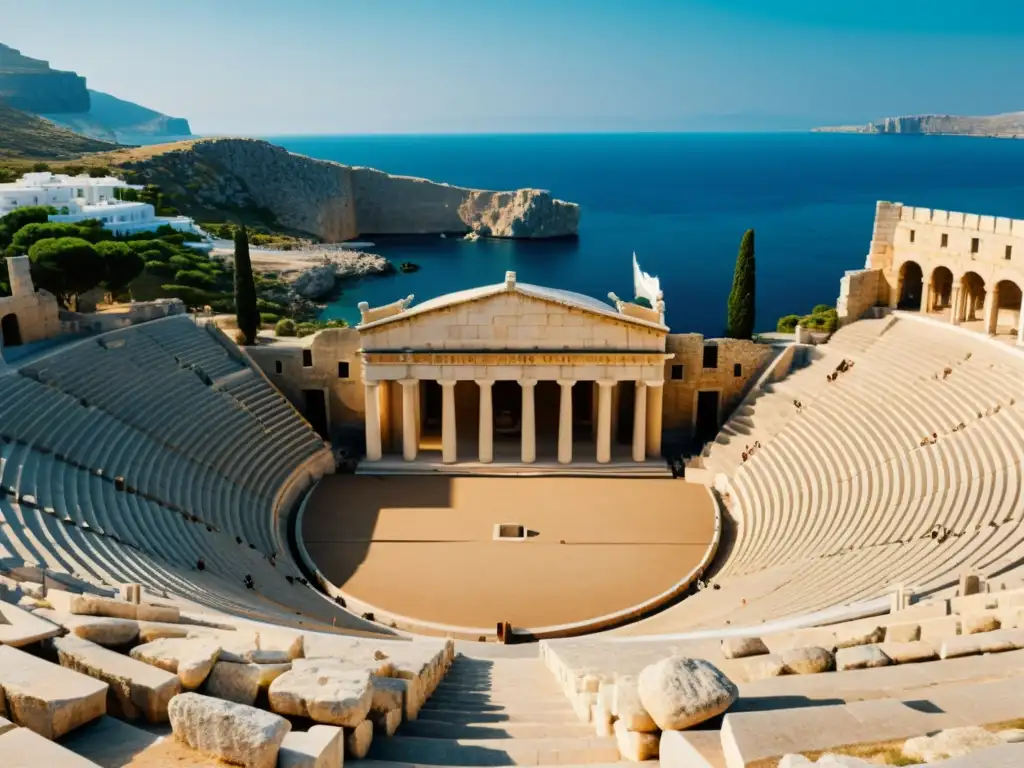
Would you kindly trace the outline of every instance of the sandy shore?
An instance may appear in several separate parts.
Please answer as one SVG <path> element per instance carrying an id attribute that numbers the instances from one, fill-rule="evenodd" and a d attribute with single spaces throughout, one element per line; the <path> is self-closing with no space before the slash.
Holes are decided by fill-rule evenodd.
<path id="1" fill-rule="evenodd" d="M 349 244 L 288 251 L 254 247 L 250 247 L 250 259 L 254 270 L 262 273 L 276 272 L 285 277 L 294 276 L 311 268 L 321 266 L 329 262 L 334 264 L 339 278 L 384 272 L 388 269 L 389 262 L 379 255 L 353 249 Z M 212 256 L 233 258 L 233 244 L 225 240 L 215 240 Z M 358 243 L 359 246 L 372 246 L 372 243 Z"/>

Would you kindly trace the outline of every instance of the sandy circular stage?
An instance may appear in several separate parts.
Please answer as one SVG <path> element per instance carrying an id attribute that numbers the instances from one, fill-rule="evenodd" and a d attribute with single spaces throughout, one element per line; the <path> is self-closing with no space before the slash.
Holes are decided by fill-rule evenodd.
<path id="1" fill-rule="evenodd" d="M 507 478 L 491 477 L 330 475 L 323 479 L 308 500 L 300 532 L 310 557 L 325 577 L 348 596 L 386 612 L 417 620 L 461 627 L 492 628 L 503 620 L 518 628 L 536 628 L 584 621 L 635 607 L 672 588 L 708 555 L 716 525 L 717 510 L 705 487 L 680 480 L 565 477 Z M 525 541 L 494 541 L 495 524 L 521 524 L 532 533 Z"/>

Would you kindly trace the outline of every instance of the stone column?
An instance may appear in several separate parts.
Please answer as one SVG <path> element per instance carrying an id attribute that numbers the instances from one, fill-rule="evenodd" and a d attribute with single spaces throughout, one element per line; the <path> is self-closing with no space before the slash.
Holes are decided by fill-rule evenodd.
<path id="1" fill-rule="evenodd" d="M 985 306 L 985 325 L 986 333 L 990 335 L 996 335 L 998 323 L 999 300 L 1000 300 L 998 283 L 987 292 Z"/>
<path id="2" fill-rule="evenodd" d="M 478 458 L 481 463 L 491 463 L 493 459 L 493 416 L 492 391 L 494 380 L 476 380 L 479 387 L 479 422 L 478 445 Z"/>
<path id="3" fill-rule="evenodd" d="M 559 380 L 560 389 L 560 400 L 558 446 L 558 463 L 567 464 L 572 463 L 573 441 L 573 425 L 572 388 L 576 381 Z"/>
<path id="4" fill-rule="evenodd" d="M 1022 302 L 1019 315 L 1018 330 L 1017 342 L 1015 343 L 1019 346 L 1024 346 L 1024 302 Z"/>
<path id="5" fill-rule="evenodd" d="M 920 312 L 924 314 L 929 312 L 931 309 L 931 299 L 933 287 L 931 282 L 925 282 L 922 287 L 922 292 Z"/>
<path id="6" fill-rule="evenodd" d="M 660 458 L 662 450 L 662 429 L 664 381 L 647 382 L 647 401 L 646 450 L 648 457 Z"/>
<path id="7" fill-rule="evenodd" d="M 455 397 L 455 381 L 446 380 L 438 382 L 442 388 L 443 397 L 442 408 L 442 461 L 449 464 L 457 462 L 457 439 Z"/>
<path id="8" fill-rule="evenodd" d="M 597 381 L 598 389 L 597 449 L 596 458 L 598 463 L 606 463 L 610 462 L 611 446 L 611 417 L 612 409 L 611 405 L 612 395 L 612 390 L 616 382 L 611 380 Z"/>
<path id="9" fill-rule="evenodd" d="M 961 298 L 964 291 L 960 286 L 954 285 L 951 292 L 950 322 L 954 325 L 959 325 L 960 323 Z"/>
<path id="10" fill-rule="evenodd" d="M 520 383 L 522 394 L 521 423 L 521 462 L 526 463 L 533 463 L 536 458 L 536 434 L 535 411 L 535 391 L 537 380 L 521 380 Z"/>
<path id="11" fill-rule="evenodd" d="M 367 461 L 379 461 L 382 457 L 382 452 L 379 395 L 379 381 L 366 381 L 365 386 L 365 421 L 366 457 Z"/>
<path id="12" fill-rule="evenodd" d="M 635 462 L 642 462 L 646 459 L 647 393 L 647 387 L 644 382 L 639 381 L 635 382 L 635 396 L 632 453 L 632 457 Z"/>
<path id="13" fill-rule="evenodd" d="M 403 459 L 410 462 L 416 459 L 418 447 L 417 409 L 416 404 L 418 397 L 419 380 L 402 380 L 400 383 L 402 387 L 402 418 L 403 440 Z"/>

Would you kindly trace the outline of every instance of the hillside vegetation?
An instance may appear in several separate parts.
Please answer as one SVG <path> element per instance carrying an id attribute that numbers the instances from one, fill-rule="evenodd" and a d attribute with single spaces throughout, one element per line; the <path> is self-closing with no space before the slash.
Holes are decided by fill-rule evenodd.
<path id="1" fill-rule="evenodd" d="M 84 153 L 101 152 L 116 149 L 118 145 L 85 137 L 43 119 L 15 109 L 0 103 L 0 160 L 11 159 L 72 159 Z"/>

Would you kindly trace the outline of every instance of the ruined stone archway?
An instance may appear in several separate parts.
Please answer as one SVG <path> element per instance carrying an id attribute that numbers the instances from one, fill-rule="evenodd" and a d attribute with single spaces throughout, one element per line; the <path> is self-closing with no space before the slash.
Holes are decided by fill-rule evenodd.
<path id="1" fill-rule="evenodd" d="M 903 310 L 919 310 L 921 306 L 921 300 L 923 288 L 923 273 L 921 268 L 915 261 L 907 261 L 901 266 L 899 274 L 898 295 L 897 308 Z"/>
<path id="2" fill-rule="evenodd" d="M 931 276 L 930 304 L 928 311 L 935 311 L 946 310 L 951 306 L 953 297 L 954 279 L 952 271 L 943 265 L 934 269 Z"/>
<path id="3" fill-rule="evenodd" d="M 992 306 L 986 315 L 986 331 L 992 335 L 997 335 L 1017 336 L 1020 325 L 1022 302 L 1022 290 L 1014 281 L 1007 279 L 1002 279 L 994 286 L 991 296 Z"/>
<path id="4" fill-rule="evenodd" d="M 986 293 L 985 280 L 975 272 L 968 272 L 960 279 L 960 294 L 958 318 L 959 322 L 972 322 L 982 319 Z"/>

